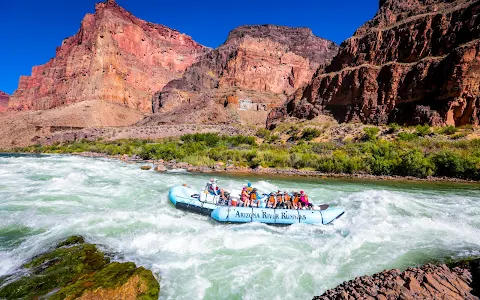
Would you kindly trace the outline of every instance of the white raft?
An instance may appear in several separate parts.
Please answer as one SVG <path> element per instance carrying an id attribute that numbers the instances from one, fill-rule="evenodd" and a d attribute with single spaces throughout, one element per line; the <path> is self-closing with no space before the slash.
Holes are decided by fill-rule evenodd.
<path id="1" fill-rule="evenodd" d="M 169 190 L 169 198 L 176 208 L 210 216 L 215 220 L 220 222 L 235 223 L 240 223 L 259 222 L 268 224 L 289 225 L 297 223 L 312 224 L 322 224 L 327 225 L 344 214 L 344 210 L 340 208 L 330 208 L 327 206 L 316 206 L 317 210 L 302 210 L 265 208 L 266 202 L 269 196 L 265 194 L 259 199 L 262 207 L 240 207 L 221 205 L 219 196 L 212 195 L 203 191 L 200 192 L 191 188 L 184 186 L 175 186 Z M 238 199 L 241 192 L 240 190 L 232 190 L 229 197 Z"/>
<path id="2" fill-rule="evenodd" d="M 289 225 L 297 223 L 312 224 L 323 224 L 325 225 L 330 223 L 344 214 L 344 210 L 340 208 L 328 208 L 324 210 L 305 210 L 283 209 L 240 207 L 219 206 L 211 212 L 211 217 L 219 222 L 240 223 L 259 222 L 268 224 Z"/>

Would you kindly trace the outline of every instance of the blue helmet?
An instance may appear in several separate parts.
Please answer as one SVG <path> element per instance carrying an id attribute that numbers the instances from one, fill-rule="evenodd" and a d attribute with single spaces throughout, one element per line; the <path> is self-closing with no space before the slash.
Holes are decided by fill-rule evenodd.
<path id="1" fill-rule="evenodd" d="M 249 187 L 251 187 L 251 182 L 248 182 L 247 185 Z"/>

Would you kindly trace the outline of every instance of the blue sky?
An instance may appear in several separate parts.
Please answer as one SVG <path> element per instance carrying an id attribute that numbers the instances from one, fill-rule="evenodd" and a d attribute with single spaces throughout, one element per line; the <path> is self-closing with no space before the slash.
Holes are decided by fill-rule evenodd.
<path id="1" fill-rule="evenodd" d="M 339 44 L 353 34 L 355 29 L 374 16 L 378 8 L 378 0 L 339 0 L 335 1 L 317 0 L 279 0 L 275 1 L 265 0 L 250 0 L 222 1 L 218 0 L 200 1 L 117 0 L 118 3 L 138 17 L 151 22 L 162 24 L 189 35 L 199 43 L 214 48 L 224 43 L 229 31 L 240 25 L 251 24 L 271 24 L 311 28 L 316 35 L 333 41 Z M 32 66 L 43 64 L 55 56 L 55 48 L 61 44 L 63 39 L 76 33 L 85 14 L 94 12 L 95 0 L 62 1 L 58 0 L 41 0 L 6 1 L 0 0 L 0 67 L 0 90 L 12 94 L 17 87 L 19 75 L 30 75 Z"/>

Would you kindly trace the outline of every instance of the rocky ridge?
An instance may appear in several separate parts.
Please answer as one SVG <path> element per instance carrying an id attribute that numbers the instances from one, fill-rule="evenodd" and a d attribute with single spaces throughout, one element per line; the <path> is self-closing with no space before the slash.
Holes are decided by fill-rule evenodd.
<path id="1" fill-rule="evenodd" d="M 0 113 L 6 111 L 8 107 L 9 95 L 1 91 L 0 92 Z"/>
<path id="2" fill-rule="evenodd" d="M 7 299 L 120 299 L 158 299 L 160 290 L 159 285 L 152 272 L 140 267 L 136 267 L 134 263 L 128 262 L 124 263 L 112 262 L 94 245 L 86 243 L 81 236 L 73 236 L 58 244 L 53 250 L 33 258 L 30 262 L 26 263 L 18 273 L 0 279 L 0 299 Z"/>
<path id="3" fill-rule="evenodd" d="M 354 36 L 342 43 L 339 52 L 324 71 L 320 70 L 306 88 L 299 91 L 282 107 L 269 114 L 267 127 L 273 127 L 287 115 L 299 118 L 311 119 L 320 114 L 329 114 L 342 122 L 357 121 L 376 124 L 391 122 L 407 124 L 427 123 L 433 125 L 452 125 L 479 124 L 479 92 L 480 80 L 478 76 L 480 51 L 480 7 L 478 1 L 462 0 L 410 0 L 406 1 L 390 0 L 381 0 L 380 8 L 375 17 L 357 30 Z"/>
<path id="4" fill-rule="evenodd" d="M 9 110 L 43 110 L 87 100 L 102 100 L 116 103 L 145 112 L 151 112 L 151 98 L 153 93 L 161 89 L 170 81 L 181 77 L 184 71 L 208 50 L 185 35 L 164 26 L 140 20 L 121 7 L 113 0 L 109 0 L 95 5 L 95 13 L 86 15 L 77 34 L 64 40 L 57 49 L 55 57 L 44 65 L 33 67 L 31 76 L 21 76 L 17 91 L 10 97 Z"/>
<path id="5" fill-rule="evenodd" d="M 318 68 L 329 62 L 337 52 L 337 47 L 333 42 L 316 37 L 308 28 L 292 28 L 283 26 L 264 25 L 260 26 L 242 26 L 233 30 L 224 44 L 202 57 L 199 61 L 188 68 L 181 79 L 172 81 L 154 96 L 153 103 L 154 112 L 158 113 L 141 124 L 176 123 L 209 123 L 244 122 L 249 123 L 248 116 L 263 123 L 269 110 L 280 105 L 300 87 L 304 86 Z"/>
<path id="6" fill-rule="evenodd" d="M 350 281 L 346 282 L 331 290 L 326 291 L 323 295 L 313 298 L 314 300 L 347 299 L 377 299 L 381 300 L 398 299 L 468 299 L 473 300 L 478 298 L 480 280 L 479 275 L 479 260 L 461 266 L 450 268 L 445 265 L 427 265 L 416 268 L 410 268 L 403 272 L 395 269 L 375 274 L 371 276 L 362 276 Z"/>

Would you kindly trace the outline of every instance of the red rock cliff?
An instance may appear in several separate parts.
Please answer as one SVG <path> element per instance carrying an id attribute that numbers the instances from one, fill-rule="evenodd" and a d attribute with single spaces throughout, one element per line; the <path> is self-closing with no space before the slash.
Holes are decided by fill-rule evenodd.
<path id="1" fill-rule="evenodd" d="M 338 47 L 332 42 L 315 36 L 310 29 L 268 25 L 261 26 L 241 26 L 230 33 L 226 42 L 217 49 L 204 56 L 201 60 L 190 67 L 181 79 L 170 82 L 154 99 L 154 111 L 161 114 L 152 118 L 161 122 L 169 118 L 177 122 L 230 122 L 237 119 L 228 114 L 238 109 L 243 101 L 247 104 L 246 110 L 266 112 L 262 119 L 265 121 L 267 111 L 284 103 L 288 96 L 292 95 L 298 88 L 307 84 L 316 70 L 322 65 L 327 64 L 337 52 Z M 199 112 L 204 108 L 204 113 Z"/>
<path id="2" fill-rule="evenodd" d="M 469 123 L 477 124 L 479 120 L 480 58 L 480 5 L 478 1 L 456 0 L 381 0 L 380 9 L 375 17 L 357 30 L 354 36 L 342 43 L 339 53 L 325 69 L 316 74 L 310 84 L 282 107 L 269 115 L 267 126 L 271 127 L 287 115 L 310 119 L 319 114 L 330 114 L 340 121 L 361 121 L 367 123 L 381 123 L 394 122 L 412 124 L 420 123 L 461 125 Z"/>
<path id="3" fill-rule="evenodd" d="M 8 107 L 9 95 L 1 91 L 0 92 L 0 112 L 2 112 L 6 111 L 7 107 Z"/>
<path id="4" fill-rule="evenodd" d="M 64 40 L 61 46 L 57 48 L 56 56 L 45 65 L 34 67 L 31 76 L 21 76 L 17 91 L 11 96 L 9 108 L 13 110 L 35 110 L 48 109 L 85 100 L 103 100 L 117 103 L 146 112 L 151 112 L 151 100 L 153 93 L 161 89 L 170 81 L 181 77 L 185 69 L 192 64 L 207 49 L 187 36 L 164 26 L 150 23 L 137 18 L 116 4 L 114 0 L 110 0 L 97 4 L 95 13 L 86 15 L 77 34 Z"/>

